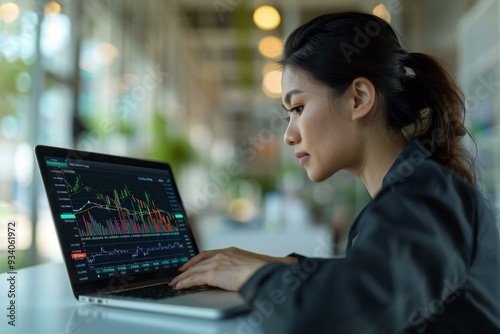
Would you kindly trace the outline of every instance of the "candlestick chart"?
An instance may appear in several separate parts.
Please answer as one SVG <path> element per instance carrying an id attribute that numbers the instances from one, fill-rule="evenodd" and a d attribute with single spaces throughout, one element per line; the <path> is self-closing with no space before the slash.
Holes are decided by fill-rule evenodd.
<path id="1" fill-rule="evenodd" d="M 111 178 L 101 179 L 98 184 L 85 184 L 82 175 L 65 176 L 65 182 L 72 205 L 72 212 L 78 223 L 78 233 L 80 237 L 128 235 L 175 232 L 179 231 L 179 225 L 176 219 L 182 218 L 182 214 L 170 212 L 167 208 L 168 201 L 162 201 L 163 208 L 159 207 L 149 192 L 144 190 L 144 181 L 139 187 L 139 181 L 128 180 L 128 184 L 118 185 L 113 183 Z M 163 197 L 167 198 L 167 190 L 163 184 L 155 185 L 151 183 L 149 187 L 152 191 L 160 192 Z"/>

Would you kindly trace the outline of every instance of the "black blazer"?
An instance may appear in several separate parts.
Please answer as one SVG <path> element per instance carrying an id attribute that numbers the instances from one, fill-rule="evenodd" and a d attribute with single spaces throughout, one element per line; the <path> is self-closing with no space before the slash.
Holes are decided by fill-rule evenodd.
<path id="1" fill-rule="evenodd" d="M 292 266 L 279 263 L 268 264 L 255 273 L 239 291 L 253 306 L 252 312 L 239 318 L 240 328 L 244 333 L 258 328 L 267 333 L 357 333 L 361 334 L 420 333 L 457 333 L 500 334 L 500 239 L 494 216 L 480 193 L 471 187 L 457 174 L 431 159 L 431 153 L 418 142 L 413 140 L 403 151 L 384 178 L 382 189 L 359 215 L 350 230 L 346 257 L 341 259 L 324 259 L 299 257 L 299 265 Z"/>

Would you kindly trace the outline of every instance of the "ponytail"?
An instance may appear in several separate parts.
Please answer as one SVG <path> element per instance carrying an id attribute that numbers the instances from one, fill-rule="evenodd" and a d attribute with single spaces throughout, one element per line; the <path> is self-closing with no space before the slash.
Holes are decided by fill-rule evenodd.
<path id="1" fill-rule="evenodd" d="M 433 159 L 455 171 L 471 184 L 475 184 L 474 159 L 470 156 L 461 139 L 468 133 L 464 125 L 465 117 L 465 105 L 463 95 L 453 79 L 437 59 L 422 53 L 409 53 L 404 62 L 405 75 L 403 79 L 404 91 L 404 98 L 406 105 L 411 106 L 416 119 L 409 125 L 410 131 L 407 126 L 402 127 L 404 134 L 412 139 L 417 139 L 431 151 Z"/>

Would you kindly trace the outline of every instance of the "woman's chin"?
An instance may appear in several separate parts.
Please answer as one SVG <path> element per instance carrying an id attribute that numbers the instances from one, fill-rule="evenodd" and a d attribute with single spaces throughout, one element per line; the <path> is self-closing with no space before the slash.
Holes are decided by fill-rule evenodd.
<path id="1" fill-rule="evenodd" d="M 317 183 L 321 182 L 333 175 L 330 174 L 326 174 L 316 173 L 313 171 L 311 171 L 307 170 L 307 173 L 310 180 Z"/>
<path id="2" fill-rule="evenodd" d="M 323 172 L 306 168 L 307 175 L 311 181 L 316 182 L 322 182 L 329 178 L 338 172 L 338 170 L 327 171 L 323 171 Z"/>

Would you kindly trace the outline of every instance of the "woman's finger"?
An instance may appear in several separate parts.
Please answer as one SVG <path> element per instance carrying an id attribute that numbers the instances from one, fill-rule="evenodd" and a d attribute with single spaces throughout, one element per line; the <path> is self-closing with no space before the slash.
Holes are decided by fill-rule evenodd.
<path id="1" fill-rule="evenodd" d="M 212 257 L 219 253 L 227 252 L 227 251 L 235 249 L 231 247 L 232 248 L 220 249 L 205 251 L 203 251 L 192 258 L 180 267 L 177 269 L 180 271 L 185 271 L 194 265 Z"/>
<path id="2" fill-rule="evenodd" d="M 204 271 L 200 271 L 202 272 L 192 273 L 191 274 L 184 277 L 177 277 L 175 278 L 179 278 L 175 284 L 172 287 L 177 290 L 189 288 L 196 286 L 204 285 L 208 285 L 208 281 L 206 277 L 207 273 Z"/>
<path id="3" fill-rule="evenodd" d="M 212 256 L 202 261 L 192 265 L 177 276 L 168 283 L 171 287 L 176 285 L 181 281 L 193 275 L 197 275 L 201 273 L 205 272 L 211 269 L 211 265 L 215 260 L 215 256 Z"/>
<path id="4" fill-rule="evenodd" d="M 169 285 L 177 289 L 183 289 L 201 285 L 209 285 L 232 291 L 237 291 L 242 285 L 255 271 L 266 263 L 266 261 L 234 252 L 234 249 L 230 248 L 222 251 L 213 252 L 209 257 L 191 266 L 172 280 Z"/>

